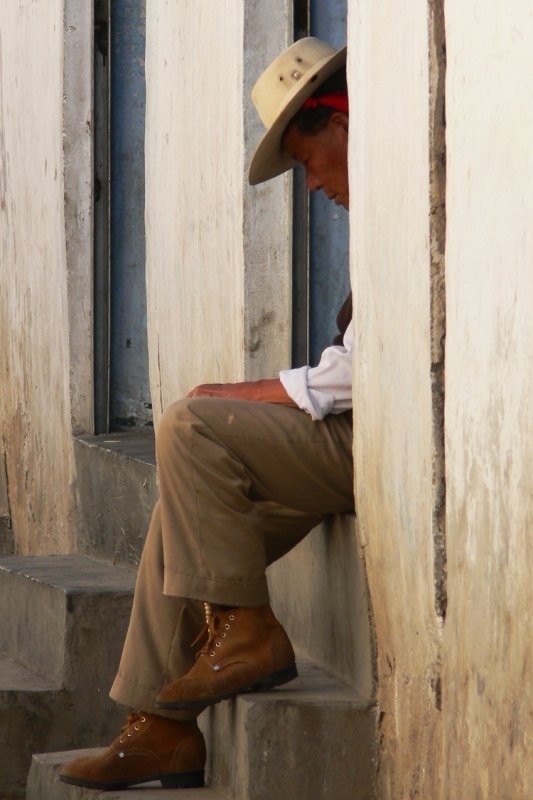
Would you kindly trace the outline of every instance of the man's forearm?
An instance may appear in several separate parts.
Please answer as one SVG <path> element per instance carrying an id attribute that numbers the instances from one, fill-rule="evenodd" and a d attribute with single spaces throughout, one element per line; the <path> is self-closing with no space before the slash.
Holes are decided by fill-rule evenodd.
<path id="1" fill-rule="evenodd" d="M 203 396 L 216 397 L 224 397 L 285 405 L 297 408 L 296 404 L 287 393 L 279 379 L 266 379 L 250 382 L 222 384 L 205 384 L 196 387 L 188 393 L 188 397 L 199 397 Z"/>

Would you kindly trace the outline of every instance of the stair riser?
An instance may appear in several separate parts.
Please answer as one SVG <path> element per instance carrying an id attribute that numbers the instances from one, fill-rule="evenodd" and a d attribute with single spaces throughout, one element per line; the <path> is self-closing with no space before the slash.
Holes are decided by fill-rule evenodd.
<path id="1" fill-rule="evenodd" d="M 214 786 L 221 792 L 240 800 L 291 800 L 298 797 L 320 800 L 368 800 L 373 797 L 374 777 L 373 759 L 370 744 L 374 739 L 374 714 L 372 709 L 358 710 L 346 704 L 288 703 L 257 701 L 240 698 L 236 703 L 220 703 L 211 721 L 211 755 L 210 772 Z"/>
<path id="2" fill-rule="evenodd" d="M 126 565 L 135 565 L 139 562 L 151 515 L 158 498 L 155 462 L 151 464 L 107 449 L 101 442 L 102 438 L 121 440 L 124 436 L 88 437 L 84 439 L 74 439 L 74 449 L 78 474 L 84 477 L 78 482 L 79 522 L 77 533 L 77 547 L 80 551 L 101 559 Z M 153 438 L 152 437 L 151 454 L 155 461 Z M 95 441 L 100 441 L 99 447 L 94 445 Z M 131 434 L 127 434 L 126 439 L 131 439 Z"/>
<path id="3" fill-rule="evenodd" d="M 84 696 L 73 699 L 71 694 L 63 690 L 37 692 L 6 690 L 0 691 L 0 716 L 1 722 L 0 745 L 0 797 L 24 797 L 26 780 L 33 754 L 37 753 L 63 750 L 96 744 L 106 745 L 113 739 L 124 723 L 124 709 L 118 706 L 104 693 L 93 687 L 89 687 Z M 49 800 L 50 795 L 45 793 L 41 795 L 42 800 Z"/>
<path id="4" fill-rule="evenodd" d="M 66 656 L 63 671 L 63 683 L 69 690 L 83 693 L 89 687 L 93 691 L 108 693 L 117 671 L 131 613 L 132 597 L 128 595 L 80 595 L 76 597 L 69 597 L 69 611 L 67 618 L 65 645 Z"/>
<path id="5" fill-rule="evenodd" d="M 2 623 L 0 627 L 0 651 L 48 678 L 54 685 L 74 690 L 98 682 L 98 688 L 107 693 L 117 668 L 130 616 L 133 597 L 134 573 L 109 567 L 78 557 L 17 558 L 0 561 L 0 607 L 2 611 Z"/>
<path id="6" fill-rule="evenodd" d="M 59 589 L 31 581 L 24 575 L 1 572 L 0 577 L 0 608 L 2 608 L 2 624 L 0 628 L 0 651 L 36 670 L 45 674 L 59 686 L 62 679 L 65 651 L 64 647 L 67 622 L 65 594 Z"/>

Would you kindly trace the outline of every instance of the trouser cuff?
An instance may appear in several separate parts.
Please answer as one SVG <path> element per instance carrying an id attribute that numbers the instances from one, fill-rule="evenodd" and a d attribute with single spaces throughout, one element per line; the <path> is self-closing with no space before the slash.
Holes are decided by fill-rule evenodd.
<path id="1" fill-rule="evenodd" d="M 148 713 L 152 713 L 177 721 L 189 721 L 195 719 L 205 709 L 201 708 L 191 709 L 181 711 L 163 710 L 155 707 L 155 702 L 156 692 L 133 682 L 130 682 L 119 673 L 116 677 L 109 694 L 112 699 L 120 704 L 130 708 L 142 710 Z"/>
<path id="2" fill-rule="evenodd" d="M 244 582 L 197 576 L 186 575 L 165 570 L 163 594 L 172 596 L 183 597 L 221 605 L 232 606 L 258 607 L 270 604 L 266 577 L 250 582 Z"/>

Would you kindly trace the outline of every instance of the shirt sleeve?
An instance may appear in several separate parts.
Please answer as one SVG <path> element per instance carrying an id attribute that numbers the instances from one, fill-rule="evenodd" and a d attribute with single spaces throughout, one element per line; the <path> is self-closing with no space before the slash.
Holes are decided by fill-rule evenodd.
<path id="1" fill-rule="evenodd" d="M 352 359 L 353 325 L 351 321 L 345 332 L 342 345 L 330 346 L 323 351 L 319 364 L 315 367 L 304 366 L 299 368 L 281 371 L 279 375 L 282 384 L 289 395 L 298 407 L 310 414 L 314 421 L 322 420 L 329 413 L 337 414 L 352 409 Z"/>

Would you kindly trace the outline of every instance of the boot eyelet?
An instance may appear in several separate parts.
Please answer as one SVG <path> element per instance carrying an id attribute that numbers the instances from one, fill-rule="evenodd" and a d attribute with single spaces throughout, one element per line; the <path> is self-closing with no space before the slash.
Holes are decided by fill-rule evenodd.
<path id="1" fill-rule="evenodd" d="M 221 642 L 217 642 L 215 646 L 217 647 L 217 648 L 221 646 Z"/>
<path id="2" fill-rule="evenodd" d="M 232 614 L 229 615 L 229 620 L 232 621 L 234 621 L 235 620 L 235 616 Z"/>
<path id="3" fill-rule="evenodd" d="M 230 627 L 230 625 L 226 623 L 224 627 L 225 627 L 225 628 L 227 631 Z"/>
<path id="4" fill-rule="evenodd" d="M 226 638 L 226 633 L 224 632 L 221 633 L 221 638 Z"/>
<path id="5" fill-rule="evenodd" d="M 146 722 L 146 718 L 145 717 L 141 717 L 141 718 L 140 722 L 142 723 Z"/>
<path id="6" fill-rule="evenodd" d="M 215 652 L 213 651 L 211 651 L 210 654 L 211 657 L 214 657 L 215 656 Z"/>
<path id="7" fill-rule="evenodd" d="M 125 743 L 125 739 L 120 738 L 119 741 L 119 742 L 123 744 Z"/>
<path id="8" fill-rule="evenodd" d="M 140 726 L 139 725 L 135 725 L 134 728 L 136 731 L 140 730 Z"/>

